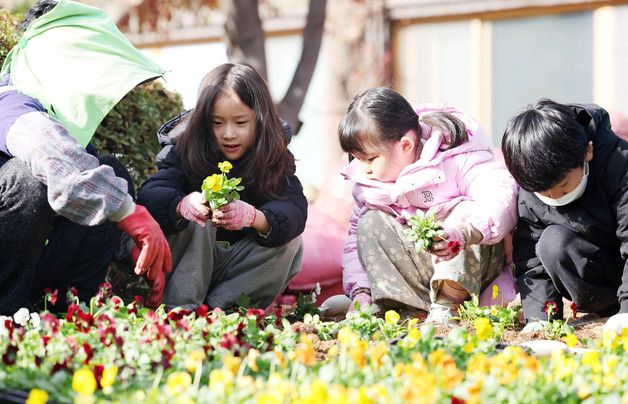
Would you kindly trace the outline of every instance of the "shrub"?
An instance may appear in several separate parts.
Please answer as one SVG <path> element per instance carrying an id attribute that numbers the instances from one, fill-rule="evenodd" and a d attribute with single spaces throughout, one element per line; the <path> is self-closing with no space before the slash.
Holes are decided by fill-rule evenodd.
<path id="1" fill-rule="evenodd" d="M 160 148 L 156 136 L 156 132 L 162 123 L 182 111 L 182 101 L 179 95 L 166 90 L 159 82 L 151 82 L 137 87 L 126 95 L 105 118 L 95 133 L 92 143 L 101 155 L 112 154 L 119 158 L 130 171 L 136 189 L 155 170 L 155 157 Z M 19 41 L 20 35 L 16 29 L 21 17 L 11 14 L 4 10 L 0 10 L 0 67 L 11 48 Z"/>
<path id="2" fill-rule="evenodd" d="M 119 158 L 125 166 L 129 169 L 136 188 L 155 170 L 155 157 L 160 149 L 156 135 L 157 130 L 168 119 L 183 111 L 182 102 L 179 94 L 167 91 L 159 82 L 152 82 L 137 87 L 126 95 L 112 110 L 105 118 L 97 130 L 92 142 L 100 154 L 112 154 Z"/>
<path id="3" fill-rule="evenodd" d="M 21 20 L 20 16 L 11 14 L 5 10 L 0 10 L 0 67 L 1 67 L 9 51 L 19 40 L 21 35 L 17 32 L 17 26 Z"/>

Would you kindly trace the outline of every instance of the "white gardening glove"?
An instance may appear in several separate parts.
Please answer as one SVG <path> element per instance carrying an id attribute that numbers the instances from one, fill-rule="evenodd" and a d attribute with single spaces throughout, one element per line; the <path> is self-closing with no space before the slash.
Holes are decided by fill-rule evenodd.
<path id="1" fill-rule="evenodd" d="M 526 325 L 520 332 L 520 334 L 530 334 L 536 332 L 542 331 L 544 330 L 546 321 L 539 320 L 537 321 L 529 321 Z"/>
<path id="2" fill-rule="evenodd" d="M 612 331 L 621 334 L 623 329 L 628 328 L 628 313 L 619 313 L 610 317 L 606 322 L 603 327 L 604 332 L 608 331 Z"/>

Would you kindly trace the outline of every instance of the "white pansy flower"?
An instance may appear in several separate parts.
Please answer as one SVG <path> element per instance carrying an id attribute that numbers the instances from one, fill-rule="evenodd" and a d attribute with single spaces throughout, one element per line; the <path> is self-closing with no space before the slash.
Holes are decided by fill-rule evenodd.
<path id="1" fill-rule="evenodd" d="M 30 316 L 29 315 L 29 310 L 26 308 L 20 308 L 13 316 L 15 323 L 21 325 L 21 326 L 25 326 L 29 320 Z"/>
<path id="2" fill-rule="evenodd" d="M 321 287 L 319 282 L 317 282 L 314 289 L 314 293 L 317 295 L 320 295 L 321 293 Z"/>
<path id="3" fill-rule="evenodd" d="M 41 321 L 39 316 L 38 313 L 34 312 L 32 313 L 30 313 L 30 320 L 31 324 L 35 329 L 39 329 Z"/>

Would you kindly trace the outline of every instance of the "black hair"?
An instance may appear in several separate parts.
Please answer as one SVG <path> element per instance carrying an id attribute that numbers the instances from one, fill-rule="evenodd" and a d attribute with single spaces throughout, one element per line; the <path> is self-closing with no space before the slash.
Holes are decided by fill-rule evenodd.
<path id="1" fill-rule="evenodd" d="M 212 128 L 213 109 L 216 101 L 226 90 L 231 90 L 255 113 L 256 131 L 254 145 L 241 158 L 243 185 L 264 202 L 278 197 L 285 176 L 294 174 L 296 168 L 294 158 L 288 149 L 286 136 L 266 82 L 252 66 L 244 63 L 226 63 L 215 68 L 206 75 L 201 84 L 199 97 L 195 109 L 190 114 L 188 125 L 177 141 L 177 148 L 184 173 L 190 183 L 199 189 L 206 175 L 218 172 L 217 163 L 225 159 L 221 153 Z"/>
<path id="2" fill-rule="evenodd" d="M 575 112 L 569 106 L 546 99 L 542 99 L 533 105 L 528 105 L 527 109 L 514 116 L 508 123 L 502 139 L 502 149 L 506 165 L 512 175 L 521 187 L 530 192 L 540 192 L 548 190 L 563 180 L 570 170 L 583 166 L 588 142 L 587 129 L 578 120 Z"/>
<path id="3" fill-rule="evenodd" d="M 384 149 L 390 144 L 398 141 L 409 131 L 413 131 L 419 140 L 421 135 L 421 129 L 418 116 L 407 100 L 397 92 L 387 87 L 379 87 L 367 90 L 355 96 L 339 125 L 338 132 L 342 150 L 350 154 L 363 153 L 368 146 Z M 422 116 L 421 120 L 425 123 L 450 133 L 451 141 L 448 148 L 452 148 L 464 143 L 467 139 L 466 127 L 462 121 L 450 114 L 442 112 L 434 112 Z"/>
<path id="4" fill-rule="evenodd" d="M 39 0 L 34 6 L 30 8 L 17 28 L 21 31 L 25 31 L 30 25 L 34 20 L 45 14 L 55 7 L 59 2 L 55 0 Z"/>

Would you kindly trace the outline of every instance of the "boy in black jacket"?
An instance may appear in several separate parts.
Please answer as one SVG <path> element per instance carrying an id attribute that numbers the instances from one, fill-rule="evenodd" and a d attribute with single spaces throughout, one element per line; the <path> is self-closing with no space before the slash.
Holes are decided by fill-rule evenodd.
<path id="1" fill-rule="evenodd" d="M 524 331 L 539 327 L 537 321 L 547 318 L 544 308 L 552 301 L 558 306 L 554 316 L 561 319 L 563 314 L 562 297 L 575 303 L 578 311 L 595 313 L 601 316 L 611 316 L 604 328 L 620 331 L 628 324 L 628 170 L 628 143 L 615 135 L 611 129 L 607 111 L 595 105 L 566 105 L 547 100 L 542 100 L 511 119 L 504 134 L 502 148 L 507 167 L 521 188 L 518 205 L 519 219 L 514 235 L 514 258 L 517 282 L 520 289 L 524 315 L 528 323 Z"/>

